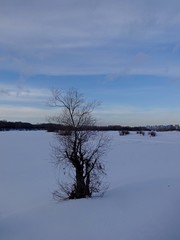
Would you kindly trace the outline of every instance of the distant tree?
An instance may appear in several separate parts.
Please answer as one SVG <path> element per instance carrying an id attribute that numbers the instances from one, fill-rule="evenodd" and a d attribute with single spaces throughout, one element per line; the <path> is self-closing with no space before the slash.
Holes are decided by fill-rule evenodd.
<path id="1" fill-rule="evenodd" d="M 102 193 L 105 189 L 105 185 L 103 182 L 103 178 L 106 173 L 105 170 L 105 165 L 102 157 L 107 149 L 109 144 L 109 139 L 103 132 L 88 130 L 86 129 L 92 129 L 96 122 L 95 118 L 91 115 L 97 104 L 97 102 L 86 102 L 83 95 L 73 88 L 65 92 L 55 89 L 52 93 L 52 97 L 50 101 L 50 106 L 58 107 L 60 111 L 57 117 L 53 117 L 53 121 L 64 126 L 63 131 L 59 131 L 57 134 L 57 145 L 53 147 L 54 158 L 56 165 L 61 167 L 68 174 L 70 181 L 64 182 L 60 179 L 58 185 L 58 189 L 54 193 L 54 198 L 58 200 L 67 199 L 75 199 L 93 197 L 94 195 Z"/>
<path id="2" fill-rule="evenodd" d="M 151 131 L 148 133 L 150 137 L 155 137 L 157 135 L 155 131 Z"/>
<path id="3" fill-rule="evenodd" d="M 137 134 L 144 136 L 145 134 L 145 132 L 141 130 L 136 132 L 138 133 Z"/>
<path id="4" fill-rule="evenodd" d="M 119 131 L 119 135 L 122 136 L 129 135 L 131 133 L 127 130 L 121 130 L 123 131 Z"/>

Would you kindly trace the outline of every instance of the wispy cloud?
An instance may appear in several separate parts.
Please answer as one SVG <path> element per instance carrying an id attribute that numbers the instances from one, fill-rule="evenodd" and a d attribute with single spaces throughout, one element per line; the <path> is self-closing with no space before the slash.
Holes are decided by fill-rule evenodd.
<path id="1" fill-rule="evenodd" d="M 172 60 L 172 64 L 170 68 L 174 65 L 178 66 L 177 62 L 173 58 L 173 54 L 179 52 L 179 44 L 180 40 L 179 29 L 180 21 L 179 12 L 180 8 L 178 0 L 168 1 L 129 0 L 125 1 L 114 0 L 110 1 L 105 0 L 95 1 L 78 0 L 74 1 L 41 0 L 37 1 L 33 0 L 26 3 L 20 0 L 7 0 L 1 5 L 0 14 L 0 53 L 1 51 L 0 66 L 1 69 L 13 69 L 30 74 L 56 74 L 119 73 L 132 74 L 136 72 L 145 74 L 149 74 L 147 70 L 147 65 L 151 69 L 150 73 L 155 75 L 157 74 L 166 75 L 164 69 L 169 66 L 169 58 L 159 57 L 164 49 L 169 49 L 169 56 Z M 147 61 L 146 56 L 153 60 L 146 65 L 143 60 Z M 153 63 L 156 58 L 160 58 L 155 68 Z M 169 70 L 168 75 L 175 73 Z M 138 66 L 139 70 L 137 68 L 137 62 L 139 62 Z M 175 69 L 178 76 L 179 72 Z"/>
<path id="2" fill-rule="evenodd" d="M 128 125 L 133 126 L 152 125 L 177 124 L 179 123 L 178 119 L 180 119 L 180 113 L 179 108 L 158 108 L 160 107 L 154 108 L 149 108 L 135 107 L 132 105 L 119 105 L 119 106 L 103 109 L 97 112 L 96 113 L 96 117 L 97 115 L 100 124 L 114 124 L 126 126 Z"/>
<path id="3" fill-rule="evenodd" d="M 28 102 L 30 104 L 41 102 L 43 101 L 45 105 L 45 103 L 50 96 L 51 94 L 49 90 L 40 88 L 33 88 L 27 87 L 27 88 L 21 85 L 21 86 L 18 84 L 6 85 L 8 84 L 0 84 L 0 98 L 1 102 L 5 101 L 12 102 L 15 106 L 17 102 L 25 103 L 24 104 Z"/>
<path id="4" fill-rule="evenodd" d="M 13 105 L 1 105 L 0 108 L 0 118 L 1 120 L 16 121 L 25 121 L 35 123 L 39 123 L 47 121 L 47 117 L 50 116 L 51 113 L 49 109 L 44 110 L 39 108 L 31 107 L 17 107 Z"/>

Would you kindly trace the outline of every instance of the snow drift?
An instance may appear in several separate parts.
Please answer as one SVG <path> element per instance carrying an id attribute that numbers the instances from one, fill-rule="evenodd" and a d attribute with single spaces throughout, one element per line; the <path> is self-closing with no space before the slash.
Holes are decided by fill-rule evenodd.
<path id="1" fill-rule="evenodd" d="M 33 132 L 21 132 L 13 131 L 0 133 L 1 156 L 0 163 L 0 239 L 5 240 L 40 240 L 59 239 L 68 240 L 72 239 L 85 240 L 99 239 L 106 240 L 112 239 L 117 240 L 167 240 L 171 239 L 176 240 L 180 240 L 180 230 L 179 226 L 180 218 L 180 161 L 179 157 L 180 139 L 180 132 L 174 132 L 158 133 L 157 137 L 152 138 L 147 135 L 141 137 L 135 133 L 125 136 L 119 136 L 117 132 L 113 132 L 108 133 L 112 139 L 112 145 L 108 152 L 106 157 L 107 171 L 107 180 L 110 185 L 109 189 L 103 198 L 94 199 L 74 200 L 58 203 L 54 202 L 51 194 L 56 187 L 56 171 L 52 163 L 51 154 L 51 144 L 54 140 L 53 134 L 41 131 Z"/>

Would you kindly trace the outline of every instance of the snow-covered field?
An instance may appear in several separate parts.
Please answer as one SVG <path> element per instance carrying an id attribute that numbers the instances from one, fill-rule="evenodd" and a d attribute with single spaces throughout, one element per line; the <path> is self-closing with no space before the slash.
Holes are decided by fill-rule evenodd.
<path id="1" fill-rule="evenodd" d="M 180 238 L 180 132 L 174 132 L 158 133 L 157 137 L 140 136 L 135 133 L 125 136 L 119 136 L 118 132 L 110 133 L 112 140 L 112 145 L 106 157 L 107 169 L 107 180 L 110 185 L 109 189 L 103 198 L 82 200 L 75 200 L 57 203 L 52 200 L 52 193 L 56 188 L 56 172 L 52 163 L 50 144 L 54 141 L 53 134 L 41 131 L 35 132 L 13 132 L 0 132 L 0 146 L 1 150 L 0 165 L 0 240 L 50 240 L 55 239 L 72 240 L 179 240 Z"/>

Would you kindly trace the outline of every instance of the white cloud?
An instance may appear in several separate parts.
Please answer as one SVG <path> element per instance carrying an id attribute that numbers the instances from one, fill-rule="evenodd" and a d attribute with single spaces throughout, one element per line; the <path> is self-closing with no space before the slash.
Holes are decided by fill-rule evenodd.
<path id="1" fill-rule="evenodd" d="M 103 73 L 120 73 L 125 68 L 132 68 L 132 71 L 126 71 L 126 75 L 134 72 L 133 67 L 137 67 L 136 64 L 132 66 L 133 59 L 140 52 L 145 55 L 149 55 L 152 60 L 159 58 L 157 65 L 157 71 L 153 66 L 144 65 L 142 59 L 135 59 L 140 62 L 141 68 L 138 72 L 148 73 L 147 68 L 148 66 L 155 75 L 157 73 L 164 74 L 163 68 L 174 64 L 178 65 L 175 59 L 171 56 L 172 60 L 171 64 L 163 58 L 159 57 L 163 50 L 158 48 L 167 45 L 171 48 L 170 53 L 173 54 L 178 50 L 180 39 L 179 29 L 180 21 L 179 12 L 180 8 L 178 0 L 167 1 L 131 0 L 124 1 L 114 0 L 110 1 L 106 0 L 95 1 L 77 0 L 60 1 L 54 0 L 25 1 L 19 0 L 7 0 L 1 3 L 0 14 L 0 49 L 1 53 L 0 64 L 1 69 L 11 69 L 30 74 L 70 74 Z"/>
<path id="2" fill-rule="evenodd" d="M 132 105 L 116 105 L 118 106 L 112 105 L 114 106 L 106 106 L 106 108 L 99 108 L 94 114 L 97 120 L 97 125 L 112 125 L 133 126 L 151 125 L 170 124 L 180 124 L 177 119 L 180 119 L 180 112 L 178 108 L 158 108 L 160 107 L 154 108 L 150 108 L 136 107 Z M 1 104 L 0 109 L 0 120 L 17 121 L 26 121 L 34 123 L 39 123 L 46 122 L 50 116 L 51 117 L 57 115 L 60 109 L 48 108 L 44 108 L 44 109 L 33 106 L 20 106 L 8 104 L 5 105 Z"/>
<path id="3" fill-rule="evenodd" d="M 39 88 L 35 88 L 25 87 L 22 85 L 17 84 L 12 85 L 14 84 L 7 85 L 9 84 L 0 84 L 0 98 L 1 102 L 13 102 L 14 105 L 18 104 L 16 103 L 21 103 L 22 105 L 28 103 L 28 104 L 43 103 L 45 105 L 48 99 L 51 95 L 50 91 L 46 89 Z"/>
<path id="4" fill-rule="evenodd" d="M 26 121 L 35 123 L 40 122 L 45 122 L 46 118 L 48 115 L 48 110 L 44 110 L 31 107 L 18 107 L 10 105 L 1 105 L 0 108 L 0 117 L 2 120 L 15 121 Z"/>
<path id="5" fill-rule="evenodd" d="M 153 109 L 149 108 L 136 107 L 129 105 L 120 105 L 118 106 L 114 106 L 106 108 L 106 110 L 102 109 L 95 113 L 98 118 L 99 123 L 102 125 L 115 124 L 125 126 L 129 125 L 130 126 L 154 125 L 173 124 L 180 124 L 180 122 L 176 119 L 180 119 L 180 112 L 178 108 L 160 108 L 158 107 Z"/>

